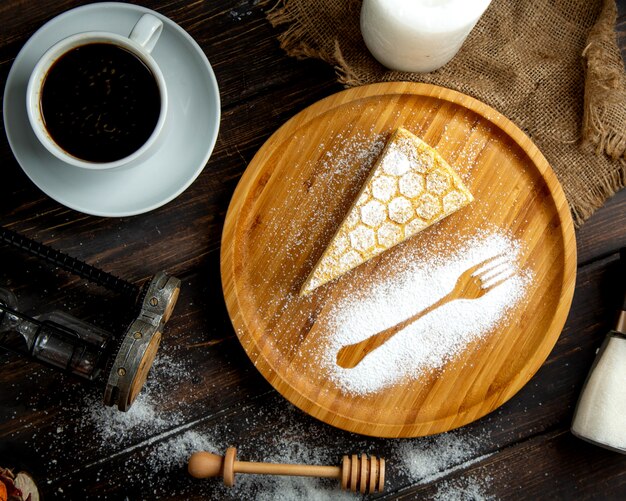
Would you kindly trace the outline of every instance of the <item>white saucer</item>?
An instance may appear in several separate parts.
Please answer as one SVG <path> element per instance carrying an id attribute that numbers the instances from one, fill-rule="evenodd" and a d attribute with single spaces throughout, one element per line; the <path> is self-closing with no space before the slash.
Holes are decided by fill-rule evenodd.
<path id="1" fill-rule="evenodd" d="M 143 213 L 164 205 L 184 191 L 198 176 L 208 160 L 216 141 L 220 122 L 220 102 L 218 86 L 214 73 L 203 51 L 187 33 L 171 20 L 153 11 L 139 6 L 112 2 L 91 4 L 70 10 L 54 18 L 38 30 L 26 43 L 15 60 L 8 76 L 4 94 L 4 124 L 9 143 L 16 158 L 24 171 L 39 188 L 52 198 L 73 209 L 96 216 L 119 217 Z M 46 49 L 59 40 L 77 32 L 99 30 L 128 35 L 141 15 L 148 12 L 160 18 L 164 25 L 163 32 L 152 54 L 163 73 L 170 97 L 171 121 L 168 133 L 160 147 L 142 163 L 131 167 L 100 171 L 83 169 L 71 166 L 52 156 L 37 139 L 30 126 L 26 111 L 26 88 L 31 71 Z"/>

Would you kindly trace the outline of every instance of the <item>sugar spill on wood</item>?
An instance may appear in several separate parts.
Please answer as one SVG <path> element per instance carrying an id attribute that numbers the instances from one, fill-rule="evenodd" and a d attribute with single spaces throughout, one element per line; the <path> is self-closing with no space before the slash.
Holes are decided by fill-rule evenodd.
<path id="1" fill-rule="evenodd" d="M 399 488 L 410 483 L 426 483 L 437 481 L 483 457 L 491 448 L 489 434 L 467 430 L 461 430 L 429 438 L 390 442 L 350 435 L 350 450 L 345 449 L 346 440 L 328 441 L 329 428 L 296 409 L 276 394 L 265 400 L 213 421 L 189 427 L 190 417 L 186 409 L 169 405 L 175 397 L 175 388 L 193 375 L 195 365 L 174 353 L 161 353 L 156 360 L 145 387 L 129 413 L 122 413 L 101 404 L 99 392 L 91 391 L 84 394 L 81 402 L 63 412 L 83 412 L 83 418 L 78 423 L 77 431 L 82 434 L 92 434 L 92 441 L 109 461 L 93 460 L 93 446 L 88 456 L 78 449 L 73 457 L 76 469 L 69 484 L 63 484 L 58 493 L 80 492 L 81 479 L 87 474 L 83 469 L 90 464 L 96 480 L 121 493 L 141 492 L 142 496 L 167 497 L 175 490 L 178 496 L 197 494 L 199 488 L 208 499 L 267 500 L 317 499 L 324 500 L 358 499 L 356 495 L 341 491 L 337 482 L 329 479 L 248 475 L 237 475 L 235 488 L 225 488 L 220 478 L 203 480 L 191 479 L 186 472 L 186 462 L 193 452 L 201 449 L 222 455 L 228 446 L 237 445 L 239 460 L 329 465 L 339 465 L 343 455 L 362 452 L 387 457 L 389 486 Z M 39 447 L 59 449 L 69 429 L 54 429 Z M 42 450 L 44 456 L 53 457 L 51 474 L 63 460 L 54 451 Z M 255 430 L 255 434 L 242 434 L 240 423 L 243 419 L 246 428 Z M 110 477 L 111 468 L 120 468 L 123 474 Z M 484 492 L 488 490 L 487 482 L 481 480 Z M 55 473 L 64 477 L 68 471 Z M 128 484 L 111 484 L 124 481 Z"/>
<path id="2" fill-rule="evenodd" d="M 185 378 L 189 378 L 190 374 L 183 362 L 161 353 L 153 363 L 151 376 L 131 407 L 127 412 L 121 412 L 114 407 L 107 407 L 102 403 L 100 395 L 89 395 L 84 398 L 88 409 L 83 418 L 83 426 L 92 427 L 104 443 L 111 441 L 117 444 L 139 438 L 143 438 L 176 425 L 183 422 L 185 418 L 182 411 L 177 407 L 173 410 L 166 410 L 158 405 L 163 402 L 169 398 L 164 390 L 173 383 L 180 382 Z"/>
<path id="3" fill-rule="evenodd" d="M 183 468 L 192 454 L 197 451 L 218 452 L 211 439 L 193 430 L 188 431 L 159 443 L 151 452 L 147 457 L 146 464 L 154 471 L 164 471 Z"/>
<path id="4" fill-rule="evenodd" d="M 400 464 L 403 472 L 413 484 L 425 484 L 436 481 L 459 469 L 463 469 L 478 461 L 484 459 L 486 455 L 477 456 L 477 452 L 481 450 L 485 444 L 489 442 L 490 436 L 486 433 L 472 434 L 457 430 L 451 432 L 429 437 L 402 442 L 395 448 L 396 459 Z"/>
<path id="5" fill-rule="evenodd" d="M 199 449 L 222 455 L 229 445 L 239 445 L 238 457 L 242 460 L 330 465 L 339 465 L 343 454 L 357 452 L 377 454 L 376 441 L 363 437 L 354 437 L 351 451 L 342 450 L 340 446 L 322 441 L 327 432 L 327 427 L 303 414 L 276 396 L 276 405 L 263 406 L 255 410 L 248 426 L 261 432 L 241 443 L 241 437 L 228 420 L 200 430 L 189 429 L 149 445 L 143 455 L 145 464 L 139 466 L 130 461 L 126 463 L 128 482 L 140 480 L 156 494 L 165 495 L 172 482 L 176 481 L 179 488 L 192 490 L 198 481 L 186 478 L 185 465 L 190 455 Z M 192 370 L 185 362 L 166 355 L 160 355 L 155 364 L 155 371 L 149 380 L 146 393 L 139 396 L 137 409 L 134 414 L 122 413 L 103 407 L 100 402 L 88 399 L 88 418 L 98 433 L 104 449 L 122 443 L 132 443 L 132 438 L 153 436 L 185 420 L 184 411 L 173 412 L 165 408 L 164 379 L 175 373 L 180 380 L 190 376 Z M 415 483 L 436 481 L 459 468 L 463 468 L 476 457 L 481 457 L 489 442 L 489 435 L 458 431 L 429 438 L 403 441 L 393 446 L 387 457 L 390 476 L 399 475 Z M 224 487 L 220 479 L 205 479 L 207 496 L 216 499 L 263 500 L 317 499 L 322 500 L 355 499 L 356 495 L 340 491 L 336 481 L 326 479 L 245 475 L 238 475 L 235 488 Z M 106 476 L 106 464 L 98 475 Z M 187 481 L 180 487 L 181 476 Z"/>
<path id="6" fill-rule="evenodd" d="M 320 345 L 317 362 L 327 371 L 327 376 L 345 391 L 357 394 L 374 393 L 401 381 L 419 378 L 429 371 L 443 368 L 446 363 L 462 355 L 472 343 L 479 342 L 494 331 L 525 296 L 527 287 L 533 278 L 530 271 L 519 267 L 517 260 L 520 253 L 520 243 L 499 229 L 484 229 L 478 231 L 461 244 L 455 243 L 454 250 L 443 249 L 429 258 L 414 256 L 405 262 L 395 262 L 394 267 L 402 271 L 379 283 L 372 283 L 346 294 L 330 313 L 333 336 Z M 480 263 L 498 256 L 506 256 L 506 261 L 493 270 L 493 275 L 484 284 L 486 289 L 498 282 L 489 280 L 501 272 L 507 279 L 490 290 L 481 298 L 451 301 L 441 306 L 416 322 L 407 326 L 379 348 L 368 355 L 355 368 L 345 369 L 337 365 L 336 356 L 341 347 L 356 343 L 384 330 L 426 308 L 448 295 L 463 272 Z"/>
<path id="7" fill-rule="evenodd" d="M 314 354 L 309 344 L 303 346 L 298 359 L 308 366 L 319 366 L 322 370 L 315 370 L 315 377 L 329 380 L 344 392 L 359 395 L 373 394 L 399 382 L 418 379 L 429 371 L 442 369 L 448 362 L 461 359 L 468 349 L 492 335 L 524 301 L 533 279 L 531 271 L 520 264 L 525 254 L 521 242 L 507 232 L 485 220 L 479 229 L 467 229 L 465 233 L 454 231 L 428 252 L 420 245 L 420 254 L 394 251 L 394 259 L 380 259 L 379 268 L 386 268 L 387 273 L 377 272 L 356 290 L 350 290 L 350 280 L 341 285 L 346 291 L 326 319 L 319 317 L 310 321 L 327 322 L 331 334 L 318 341 Z M 326 202 L 337 197 L 353 197 L 383 149 L 385 136 L 360 133 L 345 139 L 339 134 L 334 140 L 335 144 L 319 158 L 316 182 L 307 188 L 307 197 Z M 371 353 L 355 368 L 344 369 L 337 364 L 337 353 L 343 347 L 360 341 L 383 330 L 433 304 L 448 294 L 463 271 L 476 264 L 500 254 L 506 254 L 508 261 L 500 271 L 508 272 L 507 280 L 479 299 L 454 301 L 444 305 L 400 332 L 384 345 Z M 295 220 L 274 219 L 275 244 L 287 249 L 289 255 L 307 247 L 306 239 L 317 232 L 310 229 L 332 215 L 320 217 L 316 212 L 316 217 L 304 225 Z M 281 305 L 274 310 L 278 316 L 300 308 L 309 298 L 298 298 L 290 292 L 282 290 L 268 301 Z M 471 144 L 464 148 L 455 166 L 466 182 L 475 165 L 471 160 L 484 144 Z M 353 178 L 354 193 L 345 193 L 345 176 Z M 430 237 L 442 233 L 437 225 L 428 230 Z M 330 232 L 326 238 L 320 238 L 312 245 L 321 246 L 331 237 Z M 457 221 L 463 226 L 467 215 L 456 214 Z M 283 335 L 277 330 L 269 335 L 279 339 Z M 283 203 L 294 205 L 297 201 L 288 197 Z"/>
<path id="8" fill-rule="evenodd" d="M 438 486 L 438 490 L 434 496 L 432 501 L 494 501 L 496 497 L 488 493 L 488 485 L 491 480 L 490 477 L 481 478 L 471 477 L 466 478 L 442 481 Z"/>
<path id="9" fill-rule="evenodd" d="M 324 442 L 323 437 L 327 435 L 327 427 L 317 421 L 313 422 L 304 414 L 290 406 L 284 407 L 277 405 L 270 411 L 259 409 L 251 425 L 261 433 L 249 437 L 238 449 L 238 459 L 244 461 L 256 461 L 280 463 L 338 465 L 343 455 L 357 451 L 377 454 L 377 441 L 364 437 L 355 437 L 351 439 L 353 451 L 342 450 L 340 445 Z M 473 463 L 486 457 L 485 451 L 489 449 L 490 437 L 488 433 L 459 430 L 433 437 L 414 439 L 393 443 L 387 457 L 388 477 L 397 487 L 407 481 L 412 484 L 426 484 L 444 479 L 452 473 L 466 468 Z M 289 501 L 299 499 L 326 500 L 359 499 L 359 495 L 341 491 L 337 481 L 328 479 L 252 475 L 238 474 L 234 488 L 225 488 L 220 478 L 189 481 L 205 483 L 207 495 L 212 499 L 221 499 Z M 218 424 L 210 428 L 208 435 L 189 431 L 159 444 L 148 453 L 147 464 L 156 470 L 158 477 L 155 484 L 159 492 L 166 494 L 170 475 L 180 475 L 191 451 L 202 450 L 220 454 L 240 439 L 228 424 Z M 489 478 L 479 478 L 474 476 L 465 487 L 479 499 L 488 499 Z M 441 483 L 440 491 L 448 494 L 464 492 L 456 480 L 454 484 Z M 474 499 L 466 496 L 456 499 Z"/>
<path id="10" fill-rule="evenodd" d="M 231 425 L 240 417 L 230 416 L 223 424 L 187 427 L 190 419 L 185 410 L 171 404 L 176 383 L 192 376 L 193 368 L 186 366 L 185 361 L 168 354 L 158 356 L 147 384 L 130 413 L 124 414 L 103 407 L 98 397 L 91 394 L 83 401 L 87 407 L 86 416 L 81 425 L 84 430 L 94 430 L 102 451 L 113 452 L 114 464 L 122 462 L 129 483 L 141 482 L 141 490 L 160 495 L 170 494 L 172 482 L 176 482 L 177 492 L 197 492 L 197 483 L 187 477 L 184 467 L 189 456 L 195 450 L 207 450 L 221 455 L 229 445 L 238 445 L 240 460 L 304 463 L 309 464 L 339 464 L 342 454 L 358 452 L 380 454 L 376 447 L 382 442 L 362 437 L 350 438 L 352 451 L 324 440 L 328 435 L 328 428 L 296 410 L 278 397 L 274 406 L 265 404 L 247 413 L 251 429 L 262 430 L 253 437 L 247 436 L 242 444 L 240 427 Z M 385 455 L 389 462 L 389 478 L 423 479 L 418 484 L 436 481 L 483 458 L 489 439 L 469 432 L 453 432 L 430 439 L 405 440 L 397 445 L 387 444 Z M 337 499 L 339 495 L 354 500 L 353 494 L 341 493 L 335 481 L 318 479 L 271 477 L 239 475 L 235 489 L 224 488 L 219 479 L 204 480 L 209 496 L 221 499 Z M 373 144 L 366 137 L 339 144 L 339 157 L 324 159 L 333 167 L 313 189 L 326 191 L 325 196 L 333 196 L 340 177 L 352 170 L 350 157 L 356 156 L 362 164 L 357 174 L 364 176 L 382 148 L 382 138 L 377 137 Z M 496 228 L 490 228 L 482 237 L 496 236 L 507 250 L 516 249 L 516 243 Z M 301 243 L 298 238 L 288 240 L 276 239 L 280 244 L 289 246 L 295 253 Z M 98 479 L 107 477 L 108 462 L 97 462 Z M 291 236 L 307 239 L 306 229 L 290 228 Z M 453 487 L 442 485 L 441 492 L 451 493 Z M 142 464 L 135 464 L 138 453 L 143 459 Z M 395 480 L 394 485 L 402 487 L 402 481 Z M 124 486 L 119 486 L 119 491 L 124 492 Z"/>
<path id="11" fill-rule="evenodd" d="M 355 197 L 385 145 L 385 136 L 381 134 L 369 137 L 362 133 L 358 133 L 353 136 L 344 138 L 339 134 L 335 139 L 337 143 L 331 151 L 327 151 L 317 160 L 320 164 L 315 182 L 307 188 L 307 197 L 320 202 L 320 209 L 325 207 L 326 201 L 339 198 L 350 201 Z M 317 233 L 311 229 L 325 224 L 324 218 L 317 218 L 304 225 L 295 217 L 288 220 L 275 218 L 271 223 L 273 231 L 276 235 L 275 244 L 279 245 L 289 253 L 294 252 L 300 252 L 302 248 L 306 246 L 306 239 L 310 238 Z M 294 207 L 298 206 L 302 193 L 294 186 L 289 195 L 285 197 L 284 203 Z M 346 189 L 344 181 L 348 175 L 355 181 Z M 279 213 L 281 207 L 275 207 L 269 211 Z M 323 152 L 325 145 L 319 144 L 319 150 Z M 309 257 L 310 267 L 314 264 Z M 333 236 L 328 232 L 327 239 Z"/>

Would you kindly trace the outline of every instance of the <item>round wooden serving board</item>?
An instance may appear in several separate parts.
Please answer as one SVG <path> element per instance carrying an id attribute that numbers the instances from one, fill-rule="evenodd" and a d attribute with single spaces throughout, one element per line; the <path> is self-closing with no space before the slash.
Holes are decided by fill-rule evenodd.
<path id="1" fill-rule="evenodd" d="M 255 366 L 284 397 L 306 412 L 331 425 L 357 433 L 383 437 L 409 437 L 441 433 L 473 421 L 502 405 L 526 384 L 547 357 L 564 325 L 574 290 L 576 266 L 575 236 L 569 209 L 561 187 L 544 157 L 522 131 L 492 108 L 463 94 L 431 85 L 408 83 L 382 83 L 346 90 L 308 107 L 283 125 L 258 151 L 237 186 L 226 217 L 221 254 L 221 272 L 226 303 L 239 339 Z M 394 285 L 394 278 L 410 264 L 458 252 L 474 237 L 495 232 L 519 243 L 517 264 L 529 277 L 522 300 L 513 303 L 506 317 L 481 337 L 456 350 L 436 367 L 396 374 L 395 364 L 379 359 L 384 353 L 371 352 L 358 368 L 350 369 L 333 368 L 333 354 L 326 353 L 338 330 L 337 318 L 350 318 L 346 308 L 354 307 L 356 297 L 367 306 L 368 294 L 375 296 L 379 284 Z M 468 206 L 303 298 L 298 291 L 340 224 L 390 133 L 401 125 L 431 144 L 459 173 L 476 199 Z M 376 390 L 359 391 L 369 377 L 381 382 Z M 350 378 L 355 388 L 342 384 L 342 377 Z M 419 347 L 419 335 L 409 341 Z M 424 291 L 438 284 L 423 283 Z M 393 308 L 378 316 L 393 315 Z M 405 320 L 399 316 L 391 324 Z"/>

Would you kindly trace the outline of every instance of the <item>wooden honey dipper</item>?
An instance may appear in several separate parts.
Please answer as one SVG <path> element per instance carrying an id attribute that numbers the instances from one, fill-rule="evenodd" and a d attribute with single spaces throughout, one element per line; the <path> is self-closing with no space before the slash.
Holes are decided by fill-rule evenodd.
<path id="1" fill-rule="evenodd" d="M 341 466 L 329 466 L 248 462 L 236 460 L 236 448 L 229 446 L 224 457 L 203 451 L 193 453 L 188 462 L 188 471 L 194 478 L 205 478 L 222 476 L 226 486 L 233 486 L 235 481 L 235 473 L 265 474 L 333 478 L 341 479 L 341 489 L 364 493 L 382 492 L 385 479 L 385 460 L 374 456 L 368 457 L 364 454 L 359 457 L 355 454 L 351 456 L 345 455 Z"/>

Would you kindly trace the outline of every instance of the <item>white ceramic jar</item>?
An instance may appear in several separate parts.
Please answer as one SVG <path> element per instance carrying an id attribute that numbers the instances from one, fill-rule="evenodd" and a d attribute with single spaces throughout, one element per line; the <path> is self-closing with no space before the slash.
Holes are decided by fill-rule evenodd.
<path id="1" fill-rule="evenodd" d="M 361 31 L 366 45 L 374 57 L 383 65 L 393 70 L 413 72 L 428 72 L 436 70 L 451 60 L 461 47 L 466 38 L 492 0 L 363 0 L 360 19 Z"/>
<path id="2" fill-rule="evenodd" d="M 602 447 L 626 454 L 626 334 L 612 331 L 607 337 L 596 358 L 585 383 L 575 410 L 571 430 L 574 435 Z"/>

